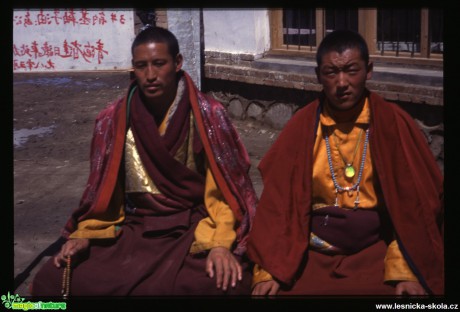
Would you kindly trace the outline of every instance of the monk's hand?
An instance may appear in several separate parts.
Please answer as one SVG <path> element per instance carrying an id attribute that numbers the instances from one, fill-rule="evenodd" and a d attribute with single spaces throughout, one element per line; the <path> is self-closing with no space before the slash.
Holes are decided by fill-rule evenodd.
<path id="1" fill-rule="evenodd" d="M 65 264 L 67 256 L 68 257 L 75 257 L 81 254 L 89 248 L 89 239 L 81 238 L 78 238 L 74 239 L 70 239 L 62 246 L 60 251 L 54 258 L 54 265 L 59 268 L 60 267 Z"/>
<path id="2" fill-rule="evenodd" d="M 396 287 L 395 291 L 396 295 L 407 295 L 418 296 L 427 295 L 427 293 L 424 289 L 419 282 L 409 281 L 402 281 L 397 284 Z"/>
<path id="3" fill-rule="evenodd" d="M 270 281 L 265 281 L 257 283 L 254 287 L 252 293 L 253 296 L 267 296 L 275 295 L 277 294 L 280 287 L 279 283 L 274 280 L 268 280 Z"/>
<path id="4" fill-rule="evenodd" d="M 241 281 L 242 277 L 242 268 L 241 266 L 235 257 L 227 248 L 223 247 L 215 247 L 210 250 L 206 262 L 206 271 L 211 279 L 215 276 L 216 280 L 216 284 L 217 288 L 222 288 L 222 290 L 226 291 L 230 282 L 232 287 L 236 286 L 237 281 Z"/>

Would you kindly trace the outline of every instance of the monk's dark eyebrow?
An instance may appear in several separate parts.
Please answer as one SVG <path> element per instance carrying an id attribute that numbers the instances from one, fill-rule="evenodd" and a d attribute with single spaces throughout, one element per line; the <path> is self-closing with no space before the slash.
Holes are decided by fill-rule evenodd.
<path id="1" fill-rule="evenodd" d="M 337 69 L 341 68 L 344 69 L 348 69 L 354 66 L 357 66 L 358 64 L 357 62 L 353 62 L 351 63 L 343 65 L 345 66 L 340 67 L 333 65 L 326 65 L 322 68 L 326 70 Z"/>
<path id="2" fill-rule="evenodd" d="M 343 67 L 344 69 L 348 69 L 354 66 L 357 66 L 358 64 L 357 62 L 353 62 L 349 64 L 347 64 L 344 66 Z"/>

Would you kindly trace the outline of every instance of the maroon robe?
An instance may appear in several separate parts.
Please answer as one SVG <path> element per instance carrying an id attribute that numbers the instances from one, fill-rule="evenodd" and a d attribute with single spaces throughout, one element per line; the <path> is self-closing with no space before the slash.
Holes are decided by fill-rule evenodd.
<path id="1" fill-rule="evenodd" d="M 430 293 L 439 295 L 444 293 L 444 253 L 442 228 L 443 220 L 443 177 L 423 134 L 418 126 L 409 115 L 395 104 L 384 101 L 380 96 L 371 92 L 369 98 L 371 117 L 369 139 L 374 169 L 381 187 L 385 206 L 391 219 L 400 248 L 408 264 L 426 290 Z M 297 112 L 285 127 L 279 137 L 259 165 L 264 183 L 264 189 L 261 196 L 248 244 L 248 256 L 283 284 L 291 287 L 304 272 L 303 265 L 308 263 L 307 253 L 312 209 L 312 174 L 313 160 L 312 153 L 318 128 L 321 99 L 317 99 Z M 366 263 L 358 263 L 357 266 L 366 266 Z M 383 284 L 383 273 L 380 278 Z"/>
<path id="2" fill-rule="evenodd" d="M 224 107 L 220 103 L 200 92 L 196 87 L 187 73 L 183 72 L 189 92 L 188 94 L 192 112 L 195 118 L 197 130 L 215 180 L 225 199 L 235 215 L 237 222 L 237 245 L 234 253 L 241 255 L 245 252 L 247 239 L 258 200 L 249 175 L 250 160 L 246 150 L 238 134 L 232 125 Z M 118 208 L 124 204 L 113 196 L 119 173 L 123 152 L 126 130 L 126 114 L 128 95 L 108 106 L 97 116 L 91 147 L 91 167 L 86 189 L 83 194 L 79 207 L 75 210 L 63 229 L 63 236 L 67 237 L 76 230 L 79 221 L 92 218 L 98 219 L 107 217 L 107 212 L 112 210 L 116 212 L 109 216 L 115 221 L 118 217 Z"/>
<path id="3" fill-rule="evenodd" d="M 206 253 L 190 255 L 189 250 L 194 238 L 194 231 L 199 221 L 208 215 L 204 206 L 204 191 L 205 179 L 203 175 L 188 168 L 174 159 L 175 152 L 184 141 L 190 127 L 190 113 L 194 114 L 198 136 L 193 137 L 195 155 L 205 153 L 217 183 L 236 218 L 237 240 L 232 250 L 243 266 L 243 281 L 234 289 L 229 289 L 227 294 L 249 294 L 251 276 L 249 264 L 243 258 L 245 252 L 247 235 L 250 227 L 257 199 L 248 174 L 249 160 L 247 153 L 221 104 L 199 92 L 188 75 L 183 73 L 186 84 L 184 94 L 164 136 L 160 137 L 154 120 L 144 106 L 137 91 L 112 104 L 100 113 L 96 121 L 91 150 L 91 169 L 87 187 L 83 195 L 80 207 L 74 211 L 64 230 L 65 238 L 75 230 L 78 222 L 92 218 L 115 222 L 119 217 L 119 211 L 126 205 L 134 209 L 127 209 L 125 218 L 118 228 L 117 236 L 112 239 L 93 240 L 86 259 L 73 268 L 70 291 L 72 295 L 156 296 L 161 295 L 225 295 L 215 284 L 215 280 L 206 276 L 205 267 Z M 122 159 L 127 123 L 130 121 L 138 152 L 148 173 L 162 194 L 129 193 L 125 198 L 123 188 L 124 173 Z M 58 296 L 61 285 L 62 270 L 55 268 L 51 259 L 35 276 L 31 294 L 39 296 Z M 126 114 L 129 101 L 130 117 Z M 130 87 L 129 95 L 134 88 L 134 82 Z"/>

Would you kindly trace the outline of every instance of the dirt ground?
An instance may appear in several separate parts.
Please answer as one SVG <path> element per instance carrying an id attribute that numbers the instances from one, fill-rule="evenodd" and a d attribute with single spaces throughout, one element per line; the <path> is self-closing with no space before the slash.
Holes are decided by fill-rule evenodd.
<path id="1" fill-rule="evenodd" d="M 95 118 L 98 112 L 110 102 L 123 95 L 129 83 L 129 74 L 125 72 L 94 72 L 90 73 L 45 73 L 13 74 L 13 115 L 14 139 L 13 162 L 14 185 L 14 288 L 10 292 L 24 297 L 29 295 L 28 286 L 37 269 L 60 247 L 59 234 L 72 209 L 78 205 L 89 171 L 89 148 Z M 250 155 L 252 167 L 250 173 L 256 190 L 259 196 L 262 189 L 262 182 L 256 168 L 260 160 L 280 132 L 252 121 L 245 121 L 233 120 Z"/>

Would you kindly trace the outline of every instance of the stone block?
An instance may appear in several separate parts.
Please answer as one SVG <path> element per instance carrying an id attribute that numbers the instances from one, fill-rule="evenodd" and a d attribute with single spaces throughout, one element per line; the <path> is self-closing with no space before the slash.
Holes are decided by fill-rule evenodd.
<path id="1" fill-rule="evenodd" d="M 241 120 L 244 119 L 244 109 L 243 104 L 240 99 L 236 98 L 235 98 L 231 100 L 230 101 L 227 108 L 229 113 L 230 117 Z"/>
<path id="2" fill-rule="evenodd" d="M 260 104 L 253 102 L 249 104 L 246 114 L 248 118 L 252 118 L 258 120 L 262 120 L 262 116 L 264 111 L 264 107 Z"/>
<path id="3" fill-rule="evenodd" d="M 275 129 L 282 129 L 292 116 L 293 110 L 291 106 L 283 103 L 277 103 L 269 107 L 265 115 L 264 114 L 263 122 L 268 125 Z"/>

